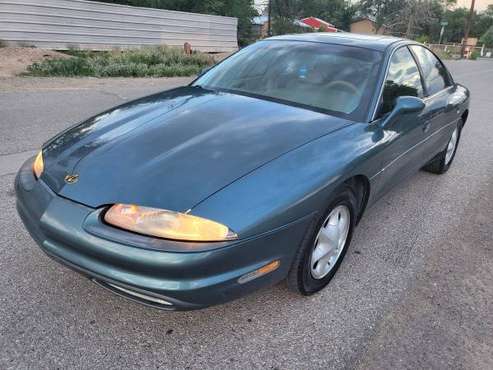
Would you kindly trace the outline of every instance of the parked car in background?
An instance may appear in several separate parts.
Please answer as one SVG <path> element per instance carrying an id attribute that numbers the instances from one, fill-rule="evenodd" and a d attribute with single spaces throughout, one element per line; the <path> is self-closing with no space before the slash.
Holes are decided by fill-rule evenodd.
<path id="1" fill-rule="evenodd" d="M 446 172 L 452 164 L 469 110 L 469 90 L 455 82 L 443 63 L 423 45 L 397 38 L 335 33 L 277 36 L 246 47 L 198 77 L 192 84 L 132 101 L 98 115 L 59 134 L 44 145 L 38 155 L 25 163 L 16 177 L 17 207 L 23 222 L 45 253 L 113 292 L 145 304 L 168 310 L 195 309 L 227 301 L 287 278 L 289 288 L 308 296 L 325 287 L 336 273 L 349 246 L 355 227 L 368 207 L 395 186 L 422 168 L 438 174 Z"/>

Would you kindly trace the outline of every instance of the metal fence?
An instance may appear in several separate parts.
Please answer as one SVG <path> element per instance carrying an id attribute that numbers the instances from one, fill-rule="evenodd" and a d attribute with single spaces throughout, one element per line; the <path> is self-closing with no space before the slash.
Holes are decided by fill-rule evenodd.
<path id="1" fill-rule="evenodd" d="M 237 49 L 237 18 L 172 11 L 111 4 L 80 0 L 0 0 L 0 39 L 10 44 L 57 49 L 76 48 L 99 50 L 157 45 L 182 46 L 186 42 L 190 43 L 193 49 L 209 52 L 230 52 Z"/>

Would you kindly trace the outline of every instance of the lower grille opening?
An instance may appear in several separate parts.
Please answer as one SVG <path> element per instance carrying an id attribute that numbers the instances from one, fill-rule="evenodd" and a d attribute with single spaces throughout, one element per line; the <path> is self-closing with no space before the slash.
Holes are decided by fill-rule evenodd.
<path id="1" fill-rule="evenodd" d="M 165 308 L 169 308 L 173 307 L 173 303 L 161 298 L 149 295 L 142 292 L 133 290 L 129 288 L 120 286 L 112 283 L 106 282 L 93 278 L 92 281 L 97 284 L 118 294 L 131 299 L 137 300 L 137 301 L 155 306 L 159 306 Z"/>

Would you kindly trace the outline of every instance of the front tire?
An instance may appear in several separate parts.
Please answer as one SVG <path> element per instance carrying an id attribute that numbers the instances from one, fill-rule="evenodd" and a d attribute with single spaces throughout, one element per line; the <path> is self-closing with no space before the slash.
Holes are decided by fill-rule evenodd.
<path id="1" fill-rule="evenodd" d="M 445 150 L 438 154 L 438 156 L 425 166 L 422 168 L 426 171 L 437 174 L 442 174 L 448 171 L 455 157 L 456 152 L 458 147 L 460 138 L 461 130 L 463 124 L 462 120 L 460 120 L 454 130 L 450 137 Z"/>
<path id="2" fill-rule="evenodd" d="M 353 190 L 345 185 L 338 193 L 322 216 L 315 219 L 308 231 L 295 257 L 288 276 L 288 286 L 291 290 L 304 295 L 311 295 L 323 289 L 332 279 L 339 267 L 345 255 L 351 241 L 357 213 L 357 200 Z"/>

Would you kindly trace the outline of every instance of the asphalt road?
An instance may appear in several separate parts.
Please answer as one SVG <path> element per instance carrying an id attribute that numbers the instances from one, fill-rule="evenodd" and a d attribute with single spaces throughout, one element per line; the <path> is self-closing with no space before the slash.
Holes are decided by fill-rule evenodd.
<path id="1" fill-rule="evenodd" d="M 228 304 L 199 311 L 174 313 L 157 311 L 115 296 L 46 257 L 29 237 L 16 213 L 13 189 L 14 173 L 22 160 L 39 148 L 44 141 L 60 130 L 92 114 L 129 99 L 182 83 L 184 79 L 131 80 L 23 79 L 0 80 L 0 203 L 3 207 L 0 216 L 0 368 L 219 368 L 223 369 L 250 368 L 285 369 L 332 368 L 387 369 L 493 369 L 493 142 L 493 61 L 449 62 L 454 77 L 472 90 L 471 111 L 454 164 L 447 174 L 439 176 L 422 172 L 401 185 L 368 211 L 357 230 L 350 250 L 340 270 L 327 289 L 313 297 L 303 298 L 288 292 L 284 283 Z"/>

